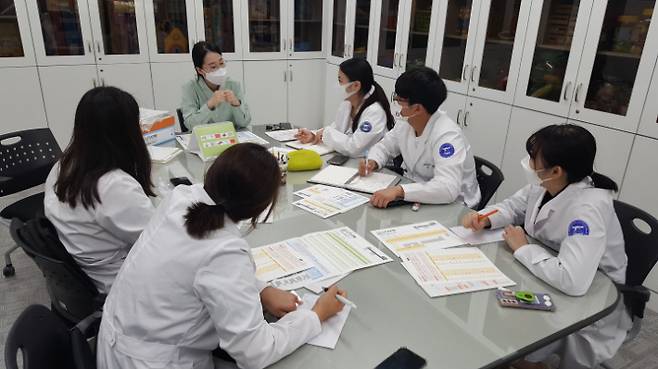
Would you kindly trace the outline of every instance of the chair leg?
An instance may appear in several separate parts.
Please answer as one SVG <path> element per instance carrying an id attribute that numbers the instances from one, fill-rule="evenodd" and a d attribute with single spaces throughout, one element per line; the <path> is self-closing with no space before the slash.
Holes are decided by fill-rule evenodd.
<path id="1" fill-rule="evenodd" d="M 10 277 L 15 275 L 15 269 L 12 264 L 11 257 L 11 253 L 18 249 L 20 247 L 17 245 L 15 245 L 7 251 L 4 255 L 5 262 L 6 266 L 3 269 L 3 275 L 6 277 Z"/>

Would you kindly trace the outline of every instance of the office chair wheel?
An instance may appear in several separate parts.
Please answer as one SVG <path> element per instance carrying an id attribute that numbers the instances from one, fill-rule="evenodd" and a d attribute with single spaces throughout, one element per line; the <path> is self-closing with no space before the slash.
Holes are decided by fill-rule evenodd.
<path id="1" fill-rule="evenodd" d="M 11 277 L 15 275 L 15 269 L 12 264 L 7 264 L 3 269 L 3 275 L 6 277 Z"/>

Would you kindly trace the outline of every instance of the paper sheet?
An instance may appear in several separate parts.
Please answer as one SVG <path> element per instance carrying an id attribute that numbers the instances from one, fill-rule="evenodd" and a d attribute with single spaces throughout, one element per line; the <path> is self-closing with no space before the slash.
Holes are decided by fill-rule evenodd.
<path id="1" fill-rule="evenodd" d="M 189 147 L 191 140 L 191 134 L 179 134 L 181 135 L 176 135 L 176 139 L 183 149 L 183 150 L 190 151 Z"/>
<path id="2" fill-rule="evenodd" d="M 288 129 L 290 130 L 286 130 L 268 131 L 264 133 L 271 138 L 280 142 L 285 142 L 294 141 L 296 140 L 295 135 L 298 131 L 298 129 Z"/>
<path id="3" fill-rule="evenodd" d="M 420 223 L 371 231 L 371 233 L 396 255 L 401 257 L 401 254 L 408 251 L 421 250 L 432 247 L 439 248 L 445 248 L 457 246 L 465 244 L 465 242 L 451 232 L 437 221 L 433 220 Z"/>
<path id="4" fill-rule="evenodd" d="M 337 214 L 343 213 L 369 202 L 368 198 L 353 192 L 339 188 L 329 187 L 330 188 L 315 189 L 320 192 L 313 195 L 294 202 L 294 205 L 312 213 L 324 219 Z M 305 195 L 313 192 L 307 191 L 302 190 Z"/>
<path id="5" fill-rule="evenodd" d="M 436 297 L 515 285 L 515 283 L 502 273 L 478 248 L 464 247 L 446 249 L 432 248 L 419 251 L 413 251 L 405 252 L 401 258 L 403 266 L 430 297 Z"/>
<path id="6" fill-rule="evenodd" d="M 266 282 L 311 268 L 311 264 L 303 259 L 293 248 L 288 242 L 284 241 L 251 249 L 252 254 L 256 268 L 256 277 L 261 280 Z"/>
<path id="7" fill-rule="evenodd" d="M 246 143 L 246 142 L 259 144 L 260 145 L 269 145 L 270 143 L 266 140 L 258 136 L 252 132 L 247 130 L 237 131 L 237 138 L 239 143 Z"/>
<path id="8" fill-rule="evenodd" d="M 504 240 L 503 236 L 504 230 L 503 228 L 491 230 L 483 230 L 478 232 L 474 232 L 470 229 L 467 229 L 461 226 L 451 227 L 450 229 L 453 233 L 471 245 L 478 245 L 482 244 L 498 242 Z"/>
<path id="9" fill-rule="evenodd" d="M 351 306 L 345 305 L 341 311 L 331 318 L 321 323 L 322 330 L 320 334 L 311 339 L 308 343 L 312 345 L 331 349 L 335 349 L 335 347 L 351 310 Z M 307 293 L 302 298 L 304 303 L 299 307 L 302 309 L 311 310 L 320 296 L 308 293 Z"/>
<path id="10" fill-rule="evenodd" d="M 353 190 L 372 194 L 380 190 L 385 189 L 399 181 L 399 177 L 392 175 L 378 172 L 374 172 L 366 177 L 356 176 L 348 183 L 343 187 Z"/>
<path id="11" fill-rule="evenodd" d="M 322 293 L 324 288 L 331 286 L 337 283 L 351 273 L 347 273 L 334 277 L 332 277 L 306 285 L 303 287 L 317 294 Z"/>
<path id="12" fill-rule="evenodd" d="M 316 183 L 328 185 L 333 186 L 342 187 L 351 180 L 358 176 L 358 171 L 356 168 L 344 167 L 332 165 L 329 165 L 323 169 L 307 181 L 311 183 Z"/>
<path id="13" fill-rule="evenodd" d="M 388 256 L 347 227 L 343 227 L 327 231 L 311 233 L 299 238 L 287 240 L 304 260 L 310 262 L 313 266 L 305 271 L 282 278 L 273 280 L 270 284 L 274 287 L 287 290 L 292 290 L 304 287 L 307 285 L 356 270 L 385 263 L 392 261 Z"/>
<path id="14" fill-rule="evenodd" d="M 289 142 L 285 144 L 296 149 L 302 149 L 311 150 L 316 152 L 320 155 L 325 155 L 334 151 L 334 150 L 323 144 L 302 144 L 302 143 L 298 141 L 293 141 L 295 142 Z"/>
<path id="15" fill-rule="evenodd" d="M 318 195 L 329 192 L 335 191 L 335 187 L 324 185 L 314 185 L 295 192 L 293 194 L 302 198 L 306 198 Z"/>
<path id="16" fill-rule="evenodd" d="M 183 151 L 175 147 L 162 147 L 158 146 L 148 145 L 147 148 L 152 162 L 159 163 L 167 163 L 173 159 Z"/>

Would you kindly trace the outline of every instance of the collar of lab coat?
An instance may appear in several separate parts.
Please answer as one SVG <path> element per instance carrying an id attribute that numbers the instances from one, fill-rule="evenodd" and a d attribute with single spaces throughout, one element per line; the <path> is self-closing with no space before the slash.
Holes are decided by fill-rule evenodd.
<path id="1" fill-rule="evenodd" d="M 534 223 L 540 222 L 548 218 L 553 211 L 560 207 L 564 206 L 565 203 L 569 202 L 573 195 L 577 193 L 581 189 L 592 187 L 592 182 L 589 176 L 578 182 L 570 184 L 565 188 L 554 198 L 549 201 L 537 212 L 537 210 L 546 192 L 544 188 L 536 202 L 534 212 L 537 213 Z"/>
<path id="2" fill-rule="evenodd" d="M 193 202 L 199 202 L 210 205 L 216 205 L 215 201 L 209 196 L 203 187 L 203 184 L 195 184 L 191 186 L 193 194 L 194 200 Z M 235 235 L 239 237 L 242 237 L 241 233 L 236 223 L 227 215 L 225 215 L 224 227 L 221 229 Z"/>
<path id="3" fill-rule="evenodd" d="M 420 141 L 414 144 L 420 149 L 416 150 L 413 150 L 413 156 L 410 161 L 410 163 L 414 163 L 414 165 L 419 165 L 419 160 L 427 149 L 428 149 L 427 144 L 428 139 L 432 136 L 432 132 L 434 128 L 435 123 L 442 115 L 444 113 L 438 110 L 430 117 L 420 137 Z M 411 132 L 415 138 L 415 132 L 414 128 L 410 126 Z"/>

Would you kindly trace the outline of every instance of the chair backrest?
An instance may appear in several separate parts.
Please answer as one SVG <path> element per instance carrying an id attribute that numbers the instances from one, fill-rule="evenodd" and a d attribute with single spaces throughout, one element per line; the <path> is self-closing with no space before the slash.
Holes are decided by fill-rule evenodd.
<path id="1" fill-rule="evenodd" d="M 33 259 L 42 272 L 46 280 L 47 288 L 53 307 L 61 316 L 72 323 L 76 323 L 102 307 L 103 298 L 89 277 L 84 273 L 59 240 L 54 227 L 43 215 L 23 223 L 17 219 L 13 220 L 10 229 L 12 237 L 17 244 Z"/>
<path id="2" fill-rule="evenodd" d="M 185 125 L 184 121 L 184 117 L 181 109 L 179 108 L 177 109 L 176 110 L 178 119 L 181 129 L 182 132 L 189 132 L 189 128 Z"/>
<path id="3" fill-rule="evenodd" d="M 42 305 L 31 305 L 24 310 L 13 324 L 6 339 L 5 348 L 5 364 L 7 369 L 17 369 L 21 367 L 25 369 L 39 369 L 43 368 L 62 369 L 74 368 L 74 363 L 69 332 L 66 326 L 57 315 Z M 18 355 L 20 349 L 22 356 L 22 365 L 18 365 Z"/>
<path id="4" fill-rule="evenodd" d="M 658 261 L 658 220 L 646 212 L 636 207 L 621 201 L 614 200 L 615 211 L 621 224 L 625 242 L 625 249 L 628 259 L 628 264 L 626 274 L 626 286 L 638 286 L 643 284 L 647 276 Z M 646 223 L 649 227 L 648 233 L 639 228 L 635 223 L 636 218 Z"/>
<path id="5" fill-rule="evenodd" d="M 58 160 L 62 153 L 50 129 L 42 128 L 16 132 L 0 135 L 0 177 L 0 198 L 44 183 L 52 167 Z"/>
<path id="6" fill-rule="evenodd" d="M 486 206 L 504 180 L 504 176 L 501 170 L 494 164 L 480 157 L 476 156 L 474 157 L 475 163 L 477 180 L 480 188 L 481 196 L 481 200 L 475 210 L 481 210 Z"/>

